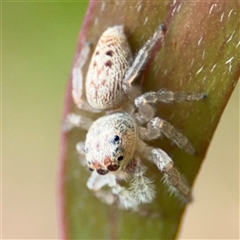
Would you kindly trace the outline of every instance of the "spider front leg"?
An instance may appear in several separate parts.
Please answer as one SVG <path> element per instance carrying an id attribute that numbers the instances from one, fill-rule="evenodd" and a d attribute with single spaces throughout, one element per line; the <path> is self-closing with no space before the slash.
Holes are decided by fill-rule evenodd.
<path id="1" fill-rule="evenodd" d="M 143 142 L 139 140 L 140 151 L 143 156 L 147 159 L 154 163 L 158 168 L 164 175 L 164 182 L 168 187 L 170 191 L 170 192 L 174 193 L 178 196 L 184 201 L 182 202 L 190 202 L 192 199 L 192 197 L 190 189 L 185 179 L 174 166 L 174 164 L 171 158 L 162 150 L 158 148 L 154 148 L 149 146 Z"/>

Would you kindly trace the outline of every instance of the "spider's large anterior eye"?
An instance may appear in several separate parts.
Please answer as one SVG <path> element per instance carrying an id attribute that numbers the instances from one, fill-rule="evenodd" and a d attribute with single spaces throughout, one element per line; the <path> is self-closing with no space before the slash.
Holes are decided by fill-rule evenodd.
<path id="1" fill-rule="evenodd" d="M 114 171 L 118 170 L 119 166 L 120 165 L 114 164 L 112 165 L 110 165 L 106 168 L 110 171 Z"/>
<path id="2" fill-rule="evenodd" d="M 98 169 L 97 172 L 98 174 L 103 175 L 107 174 L 109 172 L 106 170 L 102 169 Z"/>

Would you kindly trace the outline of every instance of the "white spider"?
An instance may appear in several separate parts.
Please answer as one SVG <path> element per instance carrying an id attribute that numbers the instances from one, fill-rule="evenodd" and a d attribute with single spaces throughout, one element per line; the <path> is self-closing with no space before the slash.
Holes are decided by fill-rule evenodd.
<path id="1" fill-rule="evenodd" d="M 163 174 L 165 182 L 171 191 L 176 193 L 185 202 L 191 201 L 191 192 L 185 180 L 174 166 L 172 159 L 160 148 L 154 148 L 148 145 L 144 141 L 158 138 L 163 134 L 188 153 L 192 154 L 196 151 L 186 137 L 167 122 L 158 117 L 154 117 L 155 112 L 152 104 L 159 101 L 164 102 L 194 100 L 199 100 L 205 98 L 206 94 L 198 93 L 174 92 L 163 90 L 156 92 L 148 92 L 140 96 L 139 89 L 132 84 L 148 59 L 153 48 L 157 41 L 163 40 L 166 31 L 164 25 L 160 25 L 152 36 L 139 51 L 134 59 L 122 26 L 115 26 L 107 29 L 100 38 L 91 59 L 86 78 L 85 90 L 82 85 L 83 81 L 81 69 L 86 61 L 89 53 L 89 48 L 88 44 L 83 48 L 77 64 L 73 70 L 73 86 L 72 93 L 73 99 L 78 108 L 90 112 L 105 112 L 105 115 L 94 121 L 87 117 L 69 113 L 67 120 L 68 125 L 65 126 L 68 130 L 75 126 L 88 130 L 85 141 L 77 144 L 77 152 L 83 156 L 89 169 L 92 173 L 87 183 L 88 188 L 92 190 L 99 199 L 109 204 L 117 201 L 120 207 L 136 209 L 139 204 L 152 202 L 155 196 L 153 181 L 148 179 L 145 175 L 146 169 L 141 159 L 146 159 L 154 163 Z M 131 179 L 128 187 L 124 187 L 118 182 L 123 179 Z M 110 186 L 110 191 L 103 190 L 103 186 Z M 83 101 L 86 94 L 87 101 Z"/>

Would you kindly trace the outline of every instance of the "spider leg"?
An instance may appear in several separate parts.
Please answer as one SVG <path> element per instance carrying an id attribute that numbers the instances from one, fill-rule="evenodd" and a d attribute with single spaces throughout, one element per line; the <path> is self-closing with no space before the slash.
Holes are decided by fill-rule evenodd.
<path id="1" fill-rule="evenodd" d="M 84 150 L 85 142 L 81 141 L 80 143 L 79 141 L 76 145 L 76 149 L 79 157 L 80 162 L 83 167 L 87 168 L 87 162 L 86 164 L 85 154 Z"/>
<path id="2" fill-rule="evenodd" d="M 116 199 L 117 196 L 119 207 L 125 209 L 137 209 L 138 205 L 142 203 L 148 203 L 152 202 L 155 196 L 154 186 L 151 180 L 144 176 L 146 169 L 141 163 L 138 159 L 134 172 L 132 180 L 128 189 L 120 185 L 117 180 L 118 179 L 117 175 L 109 173 L 105 175 L 100 175 L 94 171 L 88 181 L 87 185 L 89 189 L 93 191 L 97 198 L 108 204 L 112 204 Z M 107 191 L 102 189 L 102 188 L 107 185 L 111 188 L 111 191 Z"/>
<path id="3" fill-rule="evenodd" d="M 131 193 L 131 196 L 139 203 L 151 203 L 153 200 L 155 196 L 154 186 L 152 183 L 152 181 L 145 176 L 146 168 L 141 162 L 139 158 L 136 162 L 137 163 L 136 166 L 135 170 L 133 174 L 133 178 L 129 189 Z"/>
<path id="4" fill-rule="evenodd" d="M 169 103 L 175 101 L 179 102 L 186 101 L 196 101 L 201 100 L 206 98 L 208 96 L 204 93 L 195 93 L 179 92 L 175 92 L 163 90 L 159 90 L 158 92 L 149 92 L 145 93 L 140 96 L 135 98 L 134 103 L 135 105 L 138 109 L 138 113 L 136 113 L 136 120 L 137 120 L 139 124 L 143 124 L 147 122 L 151 119 L 152 119 L 155 113 L 155 112 L 154 108 L 149 104 L 153 104 L 158 102 L 162 102 Z"/>
<path id="5" fill-rule="evenodd" d="M 116 201 L 116 196 L 118 199 L 119 203 L 119 207 L 125 209 L 133 209 L 137 207 L 138 206 L 138 202 L 132 197 L 129 190 L 122 186 L 117 182 L 117 178 L 115 174 L 107 173 L 109 174 L 104 175 L 100 175 L 96 172 L 94 171 L 88 181 L 87 185 L 89 189 L 93 191 L 97 198 L 98 198 L 102 201 L 110 205 L 111 204 Z M 102 189 L 102 187 L 106 186 L 107 184 L 111 189 L 111 191 L 107 191 Z"/>
<path id="6" fill-rule="evenodd" d="M 139 142 L 141 151 L 145 158 L 146 158 L 155 164 L 162 173 L 163 173 L 164 177 L 164 182 L 168 187 L 169 191 L 175 194 L 183 200 L 183 202 L 190 202 L 192 199 L 192 197 L 190 189 L 185 179 L 174 166 L 174 164 L 171 158 L 162 150 L 158 148 L 154 148 L 149 146 L 143 142 L 141 140 L 140 144 Z"/>
<path id="7" fill-rule="evenodd" d="M 73 68 L 72 73 L 72 97 L 74 102 L 79 109 L 82 109 L 88 111 L 93 111 L 93 110 L 86 100 L 84 90 L 85 92 L 84 86 L 83 86 L 85 82 L 83 78 L 82 69 L 85 64 L 86 63 L 89 56 L 90 50 L 90 45 L 87 41 L 83 46 L 78 58 Z"/>
<path id="8" fill-rule="evenodd" d="M 85 42 L 74 66 L 72 70 L 72 97 L 75 104 L 78 108 L 79 109 L 90 112 L 99 112 L 99 110 L 95 109 L 89 105 L 89 104 L 86 99 L 85 90 L 85 85 L 84 87 L 85 82 L 82 71 L 85 64 L 89 58 L 90 48 L 90 44 L 89 42 Z"/>
<path id="9" fill-rule="evenodd" d="M 195 149 L 194 148 L 190 142 L 187 137 L 186 137 L 178 130 L 168 122 L 158 117 L 155 117 L 148 122 L 147 127 L 147 128 L 140 127 L 139 129 L 140 137 L 144 140 L 152 140 L 161 137 L 162 134 L 175 143 L 179 148 L 183 149 L 188 153 L 192 155 L 196 153 Z"/>
<path id="10" fill-rule="evenodd" d="M 168 91 L 164 89 L 162 89 L 156 92 L 148 92 L 143 94 L 135 99 L 135 106 L 139 108 L 139 107 L 144 106 L 144 104 L 154 103 L 158 102 L 162 102 L 169 103 L 174 101 L 178 102 L 189 101 L 196 101 L 204 99 L 207 97 L 206 93 L 194 93 L 182 92 L 178 92 Z"/>
<path id="11" fill-rule="evenodd" d="M 88 188 L 94 192 L 95 196 L 105 203 L 110 205 L 114 203 L 116 199 L 115 198 L 114 194 L 110 191 L 100 189 L 106 185 L 110 185 L 108 184 L 112 181 L 116 181 L 116 180 L 112 174 L 103 175 L 99 175 L 96 171 L 92 172 L 91 176 L 88 180 L 87 185 Z"/>
<path id="12" fill-rule="evenodd" d="M 176 128 L 166 121 L 158 117 L 154 117 L 148 124 L 147 127 L 150 129 L 161 132 L 164 135 L 169 139 L 173 141 L 178 147 L 184 149 L 187 153 L 191 154 L 195 154 L 196 152 L 194 148 L 190 142 L 187 137 L 186 137 L 179 131 Z"/>
<path id="13" fill-rule="evenodd" d="M 176 128 L 166 121 L 158 117 L 153 118 L 155 114 L 155 109 L 149 104 L 154 103 L 160 101 L 167 102 L 176 101 L 180 102 L 181 101 L 185 101 L 200 100 L 206 98 L 206 94 L 200 93 L 173 92 L 169 91 L 161 90 L 157 92 L 150 92 L 146 93 L 135 99 L 135 104 L 138 109 L 138 113 L 135 113 L 135 118 L 137 122 L 141 125 L 148 122 L 147 128 L 139 128 L 142 139 L 149 140 L 158 138 L 162 134 L 177 144 L 178 147 L 183 149 L 190 154 L 195 154 L 195 149 L 186 137 L 180 132 Z"/>
<path id="14" fill-rule="evenodd" d="M 135 80 L 143 66 L 145 65 L 150 56 L 152 50 L 158 40 L 163 38 L 165 34 L 166 30 L 165 26 L 162 23 L 156 30 L 153 35 L 144 45 L 138 52 L 131 66 L 127 71 L 123 80 L 124 87 L 124 91 L 131 97 L 133 93 L 135 95 L 137 90 L 136 88 L 132 86 L 133 81 Z"/>
<path id="15" fill-rule="evenodd" d="M 88 103 L 86 100 L 84 87 L 83 85 L 85 81 L 83 79 L 82 69 L 86 62 L 89 56 L 90 50 L 90 45 L 87 41 L 83 46 L 81 51 L 75 64 L 72 70 L 72 97 L 75 104 L 78 108 L 79 109 L 85 111 L 97 112 L 97 110 L 93 109 Z M 69 113 L 66 118 L 63 124 L 62 130 L 65 132 L 71 131 L 70 130 L 75 127 L 79 127 L 85 130 L 89 130 L 88 129 L 93 122 L 90 118 L 84 117 L 73 113 Z"/>
<path id="16" fill-rule="evenodd" d="M 63 124 L 62 129 L 65 132 L 67 132 L 71 130 L 75 127 L 76 127 L 80 128 L 84 130 L 88 130 L 91 125 L 92 125 L 93 121 L 92 119 L 87 117 L 72 113 L 69 113 L 66 118 Z"/>

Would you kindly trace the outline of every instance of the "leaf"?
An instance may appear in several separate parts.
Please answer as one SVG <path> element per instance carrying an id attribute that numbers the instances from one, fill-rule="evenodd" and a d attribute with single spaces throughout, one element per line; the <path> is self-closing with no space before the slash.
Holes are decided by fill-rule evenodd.
<path id="1" fill-rule="evenodd" d="M 162 46 L 157 45 L 152 54 L 146 66 L 139 77 L 138 82 L 142 87 L 142 92 L 164 88 L 172 91 L 201 92 L 207 93 L 207 99 L 203 101 L 166 104 L 157 104 L 157 115 L 168 121 L 186 135 L 197 150 L 197 155 L 190 156 L 164 138 L 150 144 L 160 147 L 170 155 L 174 161 L 177 168 L 184 174 L 190 185 L 194 182 L 224 108 L 239 78 L 240 70 L 240 62 L 239 53 L 240 43 L 239 2 L 208 1 L 204 2 L 172 1 L 91 1 L 86 16 L 79 38 L 74 62 L 76 62 L 85 42 L 91 42 L 93 50 L 101 34 L 107 28 L 114 25 L 123 25 L 134 54 L 153 33 L 157 26 L 164 22 L 167 28 L 167 33 Z M 118 210 L 115 205 L 111 206 L 105 205 L 95 198 L 87 188 L 86 184 L 89 174 L 79 163 L 75 148 L 77 142 L 84 139 L 86 132 L 79 129 L 75 129 L 69 133 L 62 133 L 58 186 L 59 207 L 60 237 L 66 239 L 139 239 L 172 239 L 176 237 L 185 208 L 178 199 L 169 195 L 161 180 L 162 176 L 155 166 L 148 164 L 148 174 L 156 183 L 157 197 L 153 203 L 145 206 L 145 216 L 129 211 Z M 65 102 L 64 120 L 68 112 L 76 112 L 71 99 L 71 78 L 70 76 Z M 83 68 L 84 76 L 87 72 L 87 63 Z"/>

